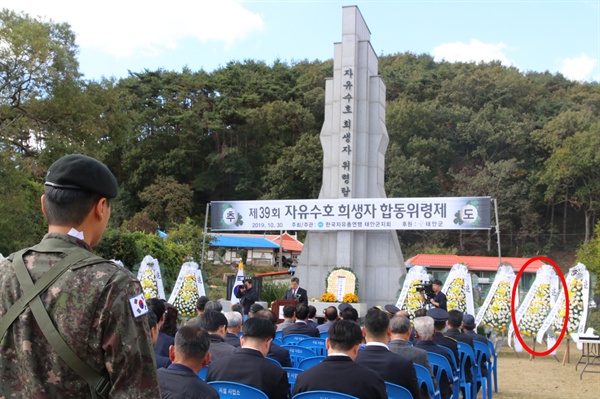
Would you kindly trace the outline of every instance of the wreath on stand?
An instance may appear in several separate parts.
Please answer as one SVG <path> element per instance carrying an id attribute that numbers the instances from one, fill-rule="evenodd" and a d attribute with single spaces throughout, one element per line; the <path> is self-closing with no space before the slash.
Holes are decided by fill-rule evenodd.
<path id="1" fill-rule="evenodd" d="M 325 279 L 326 291 L 321 297 L 321 301 L 326 302 L 338 302 L 338 296 L 340 293 L 339 281 L 342 277 L 344 286 L 341 290 L 344 293 L 341 302 L 352 303 L 358 303 L 358 298 L 357 294 L 358 290 L 358 279 L 352 269 L 348 267 L 336 267 L 327 274 Z"/>

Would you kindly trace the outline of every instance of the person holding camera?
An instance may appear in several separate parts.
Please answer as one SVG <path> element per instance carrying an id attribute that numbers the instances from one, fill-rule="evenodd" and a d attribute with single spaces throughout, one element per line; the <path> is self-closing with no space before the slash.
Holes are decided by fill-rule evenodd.
<path id="1" fill-rule="evenodd" d="M 441 292 L 442 282 L 438 279 L 432 280 L 432 288 L 435 295 L 434 297 L 429 299 L 429 301 L 435 308 L 439 308 L 447 311 L 447 299 L 445 293 Z"/>
<path id="2" fill-rule="evenodd" d="M 258 299 L 258 295 L 257 291 L 253 288 L 253 284 L 251 278 L 247 278 L 243 280 L 243 285 L 239 286 L 239 288 L 236 293 L 236 297 L 240 299 L 240 304 L 242 305 L 244 313 L 244 322 L 248 317 L 248 313 L 250 312 L 250 308 Z"/>

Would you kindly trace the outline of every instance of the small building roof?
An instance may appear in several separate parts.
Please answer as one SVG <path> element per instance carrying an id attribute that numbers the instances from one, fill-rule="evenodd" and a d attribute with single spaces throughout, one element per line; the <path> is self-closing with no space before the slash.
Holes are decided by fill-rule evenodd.
<path id="1" fill-rule="evenodd" d="M 277 245 L 271 248 L 279 248 L 281 242 L 283 250 L 289 252 L 301 252 L 303 248 L 303 243 L 299 241 L 293 236 L 285 232 L 282 236 L 282 240 L 280 239 L 281 235 L 254 234 L 220 234 L 217 236 L 226 237 L 251 238 L 256 238 L 265 239 Z M 226 246 L 224 245 L 212 245 L 215 246 Z"/>
<path id="2" fill-rule="evenodd" d="M 212 235 L 213 239 L 210 245 L 214 247 L 247 248 L 267 248 L 278 249 L 279 245 L 263 237 L 250 237 L 230 235 Z"/>
<path id="3" fill-rule="evenodd" d="M 405 266 L 413 266 L 417 265 L 435 268 L 446 268 L 450 269 L 454 264 L 463 264 L 467 265 L 468 269 L 474 271 L 484 271 L 493 272 L 497 271 L 500 262 L 498 257 L 476 256 L 442 255 L 419 254 L 405 261 Z M 502 264 L 508 263 L 512 265 L 515 272 L 518 273 L 523 265 L 532 258 L 502 257 Z M 530 273 L 534 273 L 546 263 L 537 260 L 529 264 L 525 272 Z"/>

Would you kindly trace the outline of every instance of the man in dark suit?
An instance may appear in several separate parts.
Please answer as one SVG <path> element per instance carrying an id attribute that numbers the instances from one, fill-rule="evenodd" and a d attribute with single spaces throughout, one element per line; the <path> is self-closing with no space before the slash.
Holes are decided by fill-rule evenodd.
<path id="1" fill-rule="evenodd" d="M 468 314 L 464 314 L 462 322 L 462 327 L 466 336 L 469 337 L 475 341 L 479 341 L 487 346 L 488 342 L 487 338 L 483 336 L 478 334 L 474 331 L 475 327 L 475 320 L 473 316 Z M 488 371 L 486 361 L 490 361 L 487 355 L 486 358 L 481 360 L 479 364 L 479 370 L 482 376 L 488 377 Z M 478 381 L 478 391 L 481 385 Z"/>
<path id="2" fill-rule="evenodd" d="M 454 369 L 458 369 L 460 367 L 457 341 L 453 338 L 445 336 L 443 333 L 447 326 L 448 312 L 439 308 L 434 308 L 427 311 L 427 316 L 432 317 L 434 321 L 434 332 L 433 341 L 438 345 L 449 348 L 452 352 L 456 361 L 456 364 L 453 359 L 451 363 Z"/>
<path id="3" fill-rule="evenodd" d="M 463 317 L 463 313 L 457 310 L 452 310 L 448 312 L 448 328 L 444 335 L 448 337 L 454 338 L 456 341 L 465 343 L 469 345 L 474 352 L 473 338 L 465 334 L 461 330 Z"/>
<path id="4" fill-rule="evenodd" d="M 206 310 L 199 322 L 198 326 L 209 333 L 211 343 L 209 351 L 210 352 L 212 361 L 214 361 L 229 355 L 237 351 L 235 347 L 225 342 L 226 331 L 228 322 L 226 317 L 222 313 L 212 310 Z"/>
<path id="5" fill-rule="evenodd" d="M 391 338 L 388 344 L 390 351 L 406 357 L 415 363 L 425 367 L 430 373 L 435 388 L 437 389 L 437 382 L 428 358 L 427 353 L 425 350 L 408 345 L 412 331 L 410 320 L 405 316 L 395 316 L 390 320 Z M 427 393 L 422 391 L 421 398 L 427 397 Z"/>
<path id="6" fill-rule="evenodd" d="M 304 289 L 299 287 L 299 281 L 300 281 L 298 277 L 293 277 L 291 280 L 290 287 L 285 294 L 284 299 L 289 300 L 296 300 L 301 303 L 303 303 L 308 306 L 308 298 L 307 291 Z"/>
<path id="7" fill-rule="evenodd" d="M 297 377 L 292 396 L 302 392 L 321 390 L 335 391 L 364 399 L 375 399 L 388 398 L 384 381 L 375 371 L 354 362 L 362 340 L 362 333 L 358 324 L 347 320 L 340 320 L 333 324 L 329 331 L 329 336 L 326 341 L 328 356 L 320 363 L 304 371 Z"/>
<path id="8" fill-rule="evenodd" d="M 303 304 L 299 304 L 296 308 L 296 322 L 288 327 L 287 327 L 282 330 L 282 337 L 291 334 L 301 334 L 306 335 L 312 337 L 320 337 L 320 333 L 314 325 L 310 325 L 307 323 L 309 312 L 309 308 Z"/>
<path id="9" fill-rule="evenodd" d="M 363 329 L 366 339 L 366 346 L 358 352 L 355 362 L 376 371 L 385 381 L 408 388 L 414 399 L 420 399 L 420 391 L 415 369 L 411 360 L 390 351 L 387 344 L 391 336 L 391 332 L 389 327 L 390 321 L 387 313 L 376 308 L 371 308 L 367 312 Z"/>
<path id="10" fill-rule="evenodd" d="M 291 359 L 290 355 L 289 350 L 278 345 L 271 341 L 268 354 L 265 356 L 276 360 L 280 363 L 282 367 L 292 367 Z M 273 311 L 265 309 L 256 313 L 255 317 L 259 318 L 263 318 L 269 320 L 273 325 L 276 332 L 277 328 L 277 317 Z"/>
<path id="11" fill-rule="evenodd" d="M 287 374 L 285 370 L 265 358 L 275 334 L 272 322 L 263 318 L 255 317 L 249 319 L 243 324 L 241 342 L 242 347 L 235 353 L 212 362 L 208 370 L 206 381 L 231 381 L 251 386 L 262 391 L 271 399 L 288 399 L 289 393 L 289 388 Z"/>
<path id="12" fill-rule="evenodd" d="M 413 347 L 444 356 L 452 368 L 453 361 L 450 354 L 444 349 L 440 347 L 433 341 L 434 329 L 434 320 L 428 316 L 424 316 L 413 319 L 417 340 Z M 453 376 L 449 376 L 443 373 L 440 381 L 439 382 L 439 387 L 442 399 L 449 399 L 452 395 L 452 382 Z"/>
<path id="13" fill-rule="evenodd" d="M 208 333 L 196 326 L 187 325 L 180 328 L 175 337 L 175 345 L 170 347 L 169 353 L 172 364 L 165 368 L 158 369 L 158 376 L 161 398 L 219 399 L 219 395 L 217 391 L 197 376 L 197 373 L 209 363 L 210 359 L 210 353 L 208 352 L 210 344 L 210 339 Z"/>

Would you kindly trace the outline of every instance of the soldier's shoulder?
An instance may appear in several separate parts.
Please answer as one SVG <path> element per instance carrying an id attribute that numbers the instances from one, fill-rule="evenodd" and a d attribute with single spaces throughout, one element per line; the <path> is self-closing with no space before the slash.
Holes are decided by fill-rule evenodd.
<path id="1" fill-rule="evenodd" d="M 444 335 L 444 339 L 445 338 L 455 343 L 459 342 L 456 339 L 446 335 Z"/>

